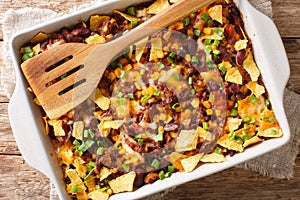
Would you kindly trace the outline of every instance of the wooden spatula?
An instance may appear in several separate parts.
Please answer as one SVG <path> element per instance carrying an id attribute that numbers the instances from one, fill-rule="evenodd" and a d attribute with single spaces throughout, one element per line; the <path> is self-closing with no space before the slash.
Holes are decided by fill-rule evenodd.
<path id="1" fill-rule="evenodd" d="M 97 45 L 91 45 L 79 43 L 71 43 L 63 44 L 48 50 L 39 55 L 31 58 L 20 65 L 26 78 L 31 87 L 49 118 L 51 119 L 60 117 L 87 99 L 93 93 L 102 77 L 104 72 L 114 57 L 134 43 L 158 31 L 158 28 L 163 28 L 179 20 L 187 15 L 210 3 L 214 2 L 214 0 L 181 0 L 167 9 L 158 14 L 127 33 L 125 35 L 105 44 Z M 67 73 L 75 72 L 62 79 L 58 78 Z M 67 62 L 60 64 L 65 58 L 70 58 Z M 58 65 L 53 69 L 49 68 L 54 65 Z M 57 82 L 52 80 L 59 80 Z"/>

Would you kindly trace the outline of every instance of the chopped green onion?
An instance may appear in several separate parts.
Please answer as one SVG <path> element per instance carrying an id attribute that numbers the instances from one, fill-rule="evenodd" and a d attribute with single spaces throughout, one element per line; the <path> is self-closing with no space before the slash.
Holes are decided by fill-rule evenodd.
<path id="1" fill-rule="evenodd" d="M 167 56 L 173 58 L 177 55 L 176 54 L 175 52 L 172 52 Z"/>
<path id="2" fill-rule="evenodd" d="M 236 136 L 235 139 L 235 140 L 238 144 L 242 144 L 243 143 L 243 139 L 240 137 Z"/>
<path id="3" fill-rule="evenodd" d="M 160 90 L 155 90 L 154 92 L 154 96 L 159 96 L 161 92 Z"/>
<path id="4" fill-rule="evenodd" d="M 76 185 L 72 185 L 71 190 L 69 190 L 73 193 L 77 193 L 81 191 L 81 187 Z"/>
<path id="5" fill-rule="evenodd" d="M 127 172 L 130 170 L 130 166 L 127 164 L 123 163 L 122 166 L 122 167 L 126 173 Z"/>
<path id="6" fill-rule="evenodd" d="M 173 63 L 172 62 L 170 67 L 173 69 L 175 68 L 175 64 Z"/>
<path id="7" fill-rule="evenodd" d="M 249 123 L 253 123 L 257 121 L 256 120 L 255 118 L 250 118 L 250 119 Z"/>
<path id="8" fill-rule="evenodd" d="M 230 115 L 234 117 L 238 116 L 238 111 L 236 109 L 232 109 L 230 112 Z"/>
<path id="9" fill-rule="evenodd" d="M 122 148 L 123 147 L 119 144 L 117 143 L 114 145 L 116 149 L 121 150 Z"/>
<path id="10" fill-rule="evenodd" d="M 217 28 L 215 28 L 214 31 L 218 36 L 222 37 L 224 33 L 223 32 L 221 29 Z"/>
<path id="11" fill-rule="evenodd" d="M 222 153 L 222 149 L 220 147 L 216 147 L 215 149 L 215 153 L 221 154 Z"/>
<path id="12" fill-rule="evenodd" d="M 164 177 L 167 178 L 171 177 L 171 173 L 170 172 L 166 172 L 168 173 L 165 173 Z"/>
<path id="13" fill-rule="evenodd" d="M 165 172 L 163 170 L 159 172 L 159 176 L 160 180 L 166 179 L 165 178 Z"/>
<path id="14" fill-rule="evenodd" d="M 210 17 L 207 13 L 203 13 L 202 15 L 201 13 L 201 20 L 202 18 L 205 22 L 209 22 L 210 21 Z"/>
<path id="15" fill-rule="evenodd" d="M 134 99 L 134 94 L 133 93 L 129 93 L 128 96 L 130 99 Z"/>
<path id="16" fill-rule="evenodd" d="M 77 149 L 76 149 L 75 153 L 80 156 L 84 155 L 83 154 L 83 152 Z"/>
<path id="17" fill-rule="evenodd" d="M 193 82 L 193 79 L 194 78 L 190 77 L 188 79 L 188 83 L 190 86 Z"/>
<path id="18" fill-rule="evenodd" d="M 169 165 L 168 168 L 168 172 L 173 173 L 175 171 L 175 167 L 173 165 Z"/>
<path id="19" fill-rule="evenodd" d="M 100 191 L 104 192 L 109 189 L 111 188 L 109 186 L 105 186 L 101 188 Z"/>
<path id="20" fill-rule="evenodd" d="M 157 141 L 163 141 L 164 137 L 163 139 L 163 134 L 161 133 L 157 134 L 156 137 Z"/>
<path id="21" fill-rule="evenodd" d="M 196 94 L 196 90 L 194 89 L 192 89 L 191 92 L 192 94 Z"/>
<path id="22" fill-rule="evenodd" d="M 212 63 L 208 63 L 208 69 L 214 69 L 218 66 L 216 64 Z"/>
<path id="23" fill-rule="evenodd" d="M 97 155 L 103 155 L 104 153 L 104 147 L 98 147 L 97 151 Z"/>
<path id="24" fill-rule="evenodd" d="M 84 180 L 86 180 L 93 174 L 94 170 L 94 168 L 91 170 L 90 171 L 88 174 L 88 176 L 87 174 L 84 178 Z"/>
<path id="25" fill-rule="evenodd" d="M 271 132 L 271 134 L 276 135 L 279 133 L 276 129 L 272 129 Z"/>
<path id="26" fill-rule="evenodd" d="M 90 140 L 88 140 L 84 142 L 78 147 L 78 150 L 83 152 L 87 151 L 90 147 L 92 147 L 95 142 L 96 141 Z"/>
<path id="27" fill-rule="evenodd" d="M 84 130 L 84 135 L 83 133 L 84 138 L 86 138 L 90 135 L 89 134 L 88 130 Z"/>
<path id="28" fill-rule="evenodd" d="M 101 147 L 107 147 L 106 143 L 104 141 L 98 140 L 97 143 L 98 146 Z"/>
<path id="29" fill-rule="evenodd" d="M 179 109 L 181 106 L 181 104 L 177 102 L 178 103 L 173 104 L 172 107 L 173 110 Z"/>
<path id="30" fill-rule="evenodd" d="M 164 148 L 161 149 L 161 150 L 163 154 L 167 153 L 166 149 Z"/>
<path id="31" fill-rule="evenodd" d="M 243 138 L 245 141 L 250 139 L 252 137 L 251 134 L 247 133 L 245 134 L 243 134 Z"/>
<path id="32" fill-rule="evenodd" d="M 81 144 L 78 140 L 74 140 L 73 143 L 76 148 L 78 148 Z"/>
<path id="33" fill-rule="evenodd" d="M 249 122 L 250 121 L 250 117 L 244 117 L 243 120 L 245 122 Z"/>
<path id="34" fill-rule="evenodd" d="M 155 168 L 156 170 L 159 169 L 160 163 L 161 162 L 157 159 L 154 159 L 151 164 L 151 166 Z"/>
<path id="35" fill-rule="evenodd" d="M 63 74 L 60 78 L 61 78 L 61 80 L 67 77 L 69 75 L 67 73 Z"/>
<path id="36" fill-rule="evenodd" d="M 157 62 L 157 66 L 158 64 L 159 69 L 163 69 L 165 67 L 163 63 L 161 62 Z"/>
<path id="37" fill-rule="evenodd" d="M 234 139 L 236 135 L 236 134 L 233 130 L 231 133 L 230 131 L 229 137 L 230 139 Z"/>
<path id="38" fill-rule="evenodd" d="M 205 39 L 204 42 L 205 45 L 207 45 L 211 44 L 211 40 L 209 39 Z"/>
<path id="39" fill-rule="evenodd" d="M 199 37 L 201 34 L 201 30 L 196 29 L 195 31 L 194 29 L 194 36 Z"/>
<path id="40" fill-rule="evenodd" d="M 207 46 L 205 51 L 206 51 L 207 54 L 210 54 L 212 51 L 212 47 L 211 46 Z"/>
<path id="41" fill-rule="evenodd" d="M 174 80 L 179 81 L 180 80 L 180 76 L 177 72 L 175 75 L 174 73 Z"/>
<path id="42" fill-rule="evenodd" d="M 28 47 L 24 47 L 24 52 L 27 53 L 32 53 L 33 51 L 33 50 L 29 45 Z"/>
<path id="43" fill-rule="evenodd" d="M 185 26 L 189 26 L 190 24 L 190 17 L 189 19 L 188 17 L 184 19 L 183 23 Z"/>
<path id="44" fill-rule="evenodd" d="M 141 134 L 137 134 L 139 135 L 135 135 L 135 140 L 139 142 L 140 143 L 144 142 L 143 141 L 143 135 Z"/>
<path id="45" fill-rule="evenodd" d="M 249 124 L 244 124 L 244 129 L 249 129 Z"/>
<path id="46" fill-rule="evenodd" d="M 127 10 L 126 10 L 129 15 L 136 16 L 136 8 L 132 6 L 130 7 L 128 7 Z"/>
<path id="47" fill-rule="evenodd" d="M 126 98 L 118 98 L 118 101 L 120 105 L 122 105 L 126 104 L 127 101 Z"/>
<path id="48" fill-rule="evenodd" d="M 227 72 L 227 68 L 223 65 L 221 65 L 220 64 L 219 69 L 222 73 L 223 74 L 225 74 Z"/>
<path id="49" fill-rule="evenodd" d="M 122 70 L 121 71 L 120 78 L 122 78 L 122 79 L 126 77 L 126 71 Z"/>
<path id="50" fill-rule="evenodd" d="M 238 103 L 237 101 L 234 105 L 235 108 L 238 108 Z"/>
<path id="51" fill-rule="evenodd" d="M 216 46 L 219 46 L 220 42 L 220 40 L 214 40 L 213 44 Z"/>
<path id="52" fill-rule="evenodd" d="M 208 122 L 204 122 L 202 123 L 203 129 L 208 130 L 209 129 L 209 125 Z"/>
<path id="53" fill-rule="evenodd" d="M 152 97 L 150 95 L 146 95 L 141 98 L 141 103 L 145 103 Z"/>
<path id="54" fill-rule="evenodd" d="M 146 70 L 145 69 L 141 69 L 140 72 L 141 75 L 144 75 Z"/>
<path id="55" fill-rule="evenodd" d="M 192 56 L 191 63 L 196 64 L 200 63 L 199 62 L 198 57 L 196 56 Z"/>
<path id="56" fill-rule="evenodd" d="M 214 95 L 212 94 L 210 94 L 209 99 L 210 101 L 214 101 L 215 99 Z"/>
<path id="57" fill-rule="evenodd" d="M 95 166 L 95 162 L 91 161 L 88 161 L 90 162 L 86 164 L 86 166 L 89 170 L 90 172 Z"/>
<path id="58" fill-rule="evenodd" d="M 275 121 L 275 120 L 272 116 L 271 118 L 268 118 L 268 120 L 272 125 Z"/>
<path id="59" fill-rule="evenodd" d="M 123 65 L 122 64 L 118 62 L 117 65 L 121 70 L 123 67 Z"/>
<path id="60" fill-rule="evenodd" d="M 174 64 L 174 62 L 173 58 L 168 56 L 167 59 L 168 62 L 172 64 L 173 62 Z"/>
<path id="61" fill-rule="evenodd" d="M 269 100 L 267 98 L 265 101 L 266 106 L 269 107 L 271 104 Z"/>
<path id="62" fill-rule="evenodd" d="M 257 99 L 255 95 L 251 95 L 248 100 L 250 103 L 254 103 L 256 100 Z"/>
<path id="63" fill-rule="evenodd" d="M 218 55 L 222 54 L 221 53 L 221 51 L 219 50 L 213 50 L 213 54 Z"/>
<path id="64" fill-rule="evenodd" d="M 137 26 L 138 25 L 138 21 L 136 20 L 134 20 L 130 22 L 130 27 L 133 28 Z"/>
<path id="65" fill-rule="evenodd" d="M 22 56 L 22 61 L 25 61 L 33 57 L 34 56 L 34 52 L 29 52 L 31 53 L 27 53 Z"/>

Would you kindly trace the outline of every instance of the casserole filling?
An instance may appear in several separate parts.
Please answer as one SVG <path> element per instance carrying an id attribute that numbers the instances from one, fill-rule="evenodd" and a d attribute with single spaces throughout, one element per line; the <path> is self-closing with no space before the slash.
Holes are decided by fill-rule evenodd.
<path id="1" fill-rule="evenodd" d="M 131 46 L 111 63 L 94 93 L 91 97 L 59 119 L 50 119 L 44 115 L 46 132 L 51 139 L 64 174 L 64 180 L 67 191 L 73 199 L 108 199 L 111 195 L 122 192 L 133 191 L 144 185 L 170 177 L 174 172 L 191 172 L 204 163 L 226 162 L 226 157 L 242 152 L 250 146 L 271 138 L 282 137 L 282 132 L 276 119 L 259 71 L 254 59 L 251 41 L 245 32 L 242 16 L 232 0 L 215 2 L 189 15 L 183 19 Z M 65 27 L 54 33 L 38 33 L 21 49 L 22 59 L 24 61 L 58 45 L 69 42 L 77 42 L 91 44 L 102 44 L 120 36 L 171 5 L 177 0 L 158 0 L 128 7 L 123 11 L 114 10 L 112 15 L 94 15 L 72 27 Z M 69 75 L 65 75 L 49 83 L 53 84 Z M 35 103 L 39 104 L 38 99 L 34 99 Z"/>

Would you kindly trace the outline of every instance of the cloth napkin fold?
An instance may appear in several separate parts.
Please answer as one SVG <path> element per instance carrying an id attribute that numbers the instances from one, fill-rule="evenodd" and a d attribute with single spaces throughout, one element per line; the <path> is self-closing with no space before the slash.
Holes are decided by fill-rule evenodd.
<path id="1" fill-rule="evenodd" d="M 284 104 L 291 131 L 291 137 L 289 142 L 282 147 L 269 153 L 241 164 L 237 165 L 237 167 L 256 171 L 262 174 L 276 178 L 289 179 L 293 177 L 293 169 L 298 152 L 300 135 L 300 130 L 297 124 L 300 120 L 300 96 L 292 91 L 286 89 L 284 95 Z M 57 17 L 63 15 L 62 13 L 57 13 L 51 10 L 34 8 L 22 8 L 24 9 L 15 10 L 9 9 L 4 15 L 2 19 L 2 27 L 4 38 L 2 54 L 4 66 L 0 66 L 0 78 L 1 84 L 8 98 L 10 98 L 13 92 L 15 85 L 15 74 L 10 56 L 8 52 L 9 46 L 9 40 L 12 34 L 23 29 Z M 268 16 L 272 18 L 272 6 L 271 1 L 265 0 L 249 0 L 253 6 Z M 155 194 L 146 198 L 148 200 L 152 200 L 163 199 L 163 196 L 176 188 L 174 187 L 162 193 Z M 70 12 L 81 9 L 88 6 L 103 2 L 104 0 L 98 0 L 84 4 L 71 10 Z M 50 199 L 55 200 L 59 199 L 53 184 L 51 184 Z"/>

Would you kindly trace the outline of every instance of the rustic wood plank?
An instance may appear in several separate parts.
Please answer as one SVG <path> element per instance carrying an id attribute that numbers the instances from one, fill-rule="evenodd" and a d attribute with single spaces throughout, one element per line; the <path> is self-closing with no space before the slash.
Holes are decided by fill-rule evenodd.
<path id="1" fill-rule="evenodd" d="M 296 161 L 295 174 L 295 178 L 291 180 L 284 180 L 267 177 L 254 172 L 236 168 L 232 168 L 224 171 L 180 186 L 171 193 L 167 195 L 165 199 L 174 199 L 178 200 L 195 199 L 203 199 L 207 200 L 220 199 L 224 200 L 257 199 L 271 200 L 279 199 L 294 200 L 299 199 L 300 191 L 299 192 L 300 184 L 300 158 L 298 157 Z"/>
<path id="2" fill-rule="evenodd" d="M 50 188 L 49 179 L 47 178 L 39 172 L 27 165 L 21 156 L 14 156 L 0 155 L 1 164 L 0 171 L 0 187 L 1 185 L 0 194 L 0 200 L 5 200 L 32 199 L 36 199 L 45 200 L 49 199 L 49 194 Z"/>
<path id="3" fill-rule="evenodd" d="M 3 85 L 0 84 L 0 102 L 8 102 L 8 99 L 6 95 L 5 94 L 4 90 Z M 0 54 L 0 67 L 4 67 L 3 59 L 1 53 Z M 3 41 L 2 43 L 0 40 L 0 50 L 1 50 L 0 52 L 2 52 Z M 1 69 L 0 71 L 0 77 L 1 75 Z"/>
<path id="4" fill-rule="evenodd" d="M 6 103 L 1 103 L 0 106 L 0 155 L 5 155 L 3 154 L 10 155 L 20 155 L 20 152 L 14 138 L 9 122 L 8 116 L 8 112 L 7 108 L 8 104 Z"/>
<path id="5" fill-rule="evenodd" d="M 297 39 L 285 39 L 283 40 L 288 57 L 289 58 L 291 73 L 290 79 L 287 86 L 290 89 L 300 94 L 300 51 L 300 40 L 299 38 Z"/>
<path id="6" fill-rule="evenodd" d="M 278 0 L 271 0 L 273 7 L 273 11 L 274 15 L 273 18 L 280 31 L 281 35 L 284 37 L 299 37 L 300 31 L 300 27 L 298 24 L 298 19 L 297 14 L 300 9 L 300 1 L 292 0 L 284 0 L 286 1 Z M 64 3 L 63 1 L 59 0 L 50 0 L 52 1 L 44 0 L 32 0 L 28 1 L 24 0 L 19 1 L 5 0 L 0 0 L 0 19 L 8 8 L 17 9 L 27 7 L 33 7 L 51 9 L 57 12 L 68 13 L 72 9 L 84 3 L 91 2 L 87 0 L 76 0 L 68 1 L 68 3 Z M 3 34 L 1 29 L 0 32 L 0 39 L 3 39 Z"/>

